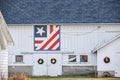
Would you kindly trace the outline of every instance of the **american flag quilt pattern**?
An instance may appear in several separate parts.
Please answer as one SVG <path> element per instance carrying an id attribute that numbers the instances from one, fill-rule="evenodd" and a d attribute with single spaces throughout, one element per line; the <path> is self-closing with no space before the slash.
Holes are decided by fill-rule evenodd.
<path id="1" fill-rule="evenodd" d="M 60 25 L 35 25 L 34 28 L 34 50 L 37 51 L 48 51 L 46 50 L 53 51 L 59 51 L 60 49 Z"/>

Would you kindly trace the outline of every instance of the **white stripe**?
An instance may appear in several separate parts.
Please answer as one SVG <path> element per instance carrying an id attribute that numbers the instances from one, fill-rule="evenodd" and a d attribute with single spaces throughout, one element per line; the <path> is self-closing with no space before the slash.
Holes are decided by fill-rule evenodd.
<path id="1" fill-rule="evenodd" d="M 43 38 L 39 37 L 40 38 L 35 38 L 35 41 L 40 40 L 45 40 L 47 38 Z"/>
<path id="2" fill-rule="evenodd" d="M 43 46 L 39 44 L 35 44 L 35 47 L 37 47 L 36 50 L 37 50 L 41 49 L 39 47 Z"/>
<path id="3" fill-rule="evenodd" d="M 59 29 L 60 28 L 55 26 L 57 25 L 53 26 L 54 31 L 58 31 Z"/>
<path id="4" fill-rule="evenodd" d="M 58 38 L 59 40 L 59 35 L 57 35 L 49 44 L 44 48 L 47 49 L 53 44 L 54 44 L 54 43 Z"/>
<path id="5" fill-rule="evenodd" d="M 38 50 L 49 40 L 56 32 L 57 31 L 53 31 L 50 36 L 45 39 L 42 43 L 41 45 L 42 45 L 41 47 L 39 44 L 39 47 L 38 45 L 36 49 Z"/>
<path id="6" fill-rule="evenodd" d="M 53 25 L 53 32 L 52 33 L 55 32 L 59 30 L 59 27 L 56 27 L 56 25 Z M 50 27 L 48 28 L 48 31 L 47 31 L 48 33 L 47 33 L 49 37 L 52 34 L 50 33 Z M 50 26 L 50 25 L 49 25 Z"/>
<path id="7" fill-rule="evenodd" d="M 58 43 L 54 46 L 52 50 L 56 50 L 56 47 L 57 49 L 60 45 L 60 42 Z"/>
<path id="8" fill-rule="evenodd" d="M 41 46 L 41 44 L 35 44 L 36 47 Z"/>

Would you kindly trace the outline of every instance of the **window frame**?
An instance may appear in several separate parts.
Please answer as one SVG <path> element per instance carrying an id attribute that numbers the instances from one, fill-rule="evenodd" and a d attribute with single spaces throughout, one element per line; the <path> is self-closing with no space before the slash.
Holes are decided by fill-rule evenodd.
<path id="1" fill-rule="evenodd" d="M 23 55 L 15 55 L 15 62 L 18 63 L 23 63 Z"/>
<path id="2" fill-rule="evenodd" d="M 73 55 L 68 55 L 68 63 L 77 63 L 77 55 Z M 71 56 L 71 58 L 76 57 L 75 58 L 75 61 L 69 61 L 70 57 Z M 73 56 L 73 57 L 72 57 L 72 56 Z"/>
<path id="3" fill-rule="evenodd" d="M 80 57 L 79 61 L 81 62 L 79 63 L 88 63 L 89 62 L 88 55 L 82 55 L 78 56 Z M 86 57 L 86 61 L 85 59 Z M 83 57 L 84 57 L 84 58 L 83 59 Z"/>

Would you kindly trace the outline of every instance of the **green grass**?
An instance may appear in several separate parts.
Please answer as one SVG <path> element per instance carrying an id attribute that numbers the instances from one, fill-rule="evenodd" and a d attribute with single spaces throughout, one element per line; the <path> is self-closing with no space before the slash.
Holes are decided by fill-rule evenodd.
<path id="1" fill-rule="evenodd" d="M 82 77 L 76 76 L 78 77 L 70 76 L 72 77 L 68 76 L 70 77 L 66 76 L 68 77 L 31 77 L 30 80 L 120 80 L 120 78 L 94 78 L 86 77 Z"/>

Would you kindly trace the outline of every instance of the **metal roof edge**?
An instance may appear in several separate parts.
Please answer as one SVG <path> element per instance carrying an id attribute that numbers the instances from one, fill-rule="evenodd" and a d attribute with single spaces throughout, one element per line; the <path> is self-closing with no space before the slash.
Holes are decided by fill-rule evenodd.
<path id="1" fill-rule="evenodd" d="M 64 25 L 75 25 L 73 24 L 78 25 L 120 25 L 120 23 L 47 23 L 45 24 L 44 22 L 43 24 L 41 23 L 39 24 L 6 24 L 9 26 L 17 26 L 15 25 L 20 26 L 18 25 L 22 26 L 20 25 L 27 26 L 31 25 L 29 26 L 33 25 L 31 26 L 38 25 L 46 25 L 47 24 L 47 25 L 51 24 Z"/>

